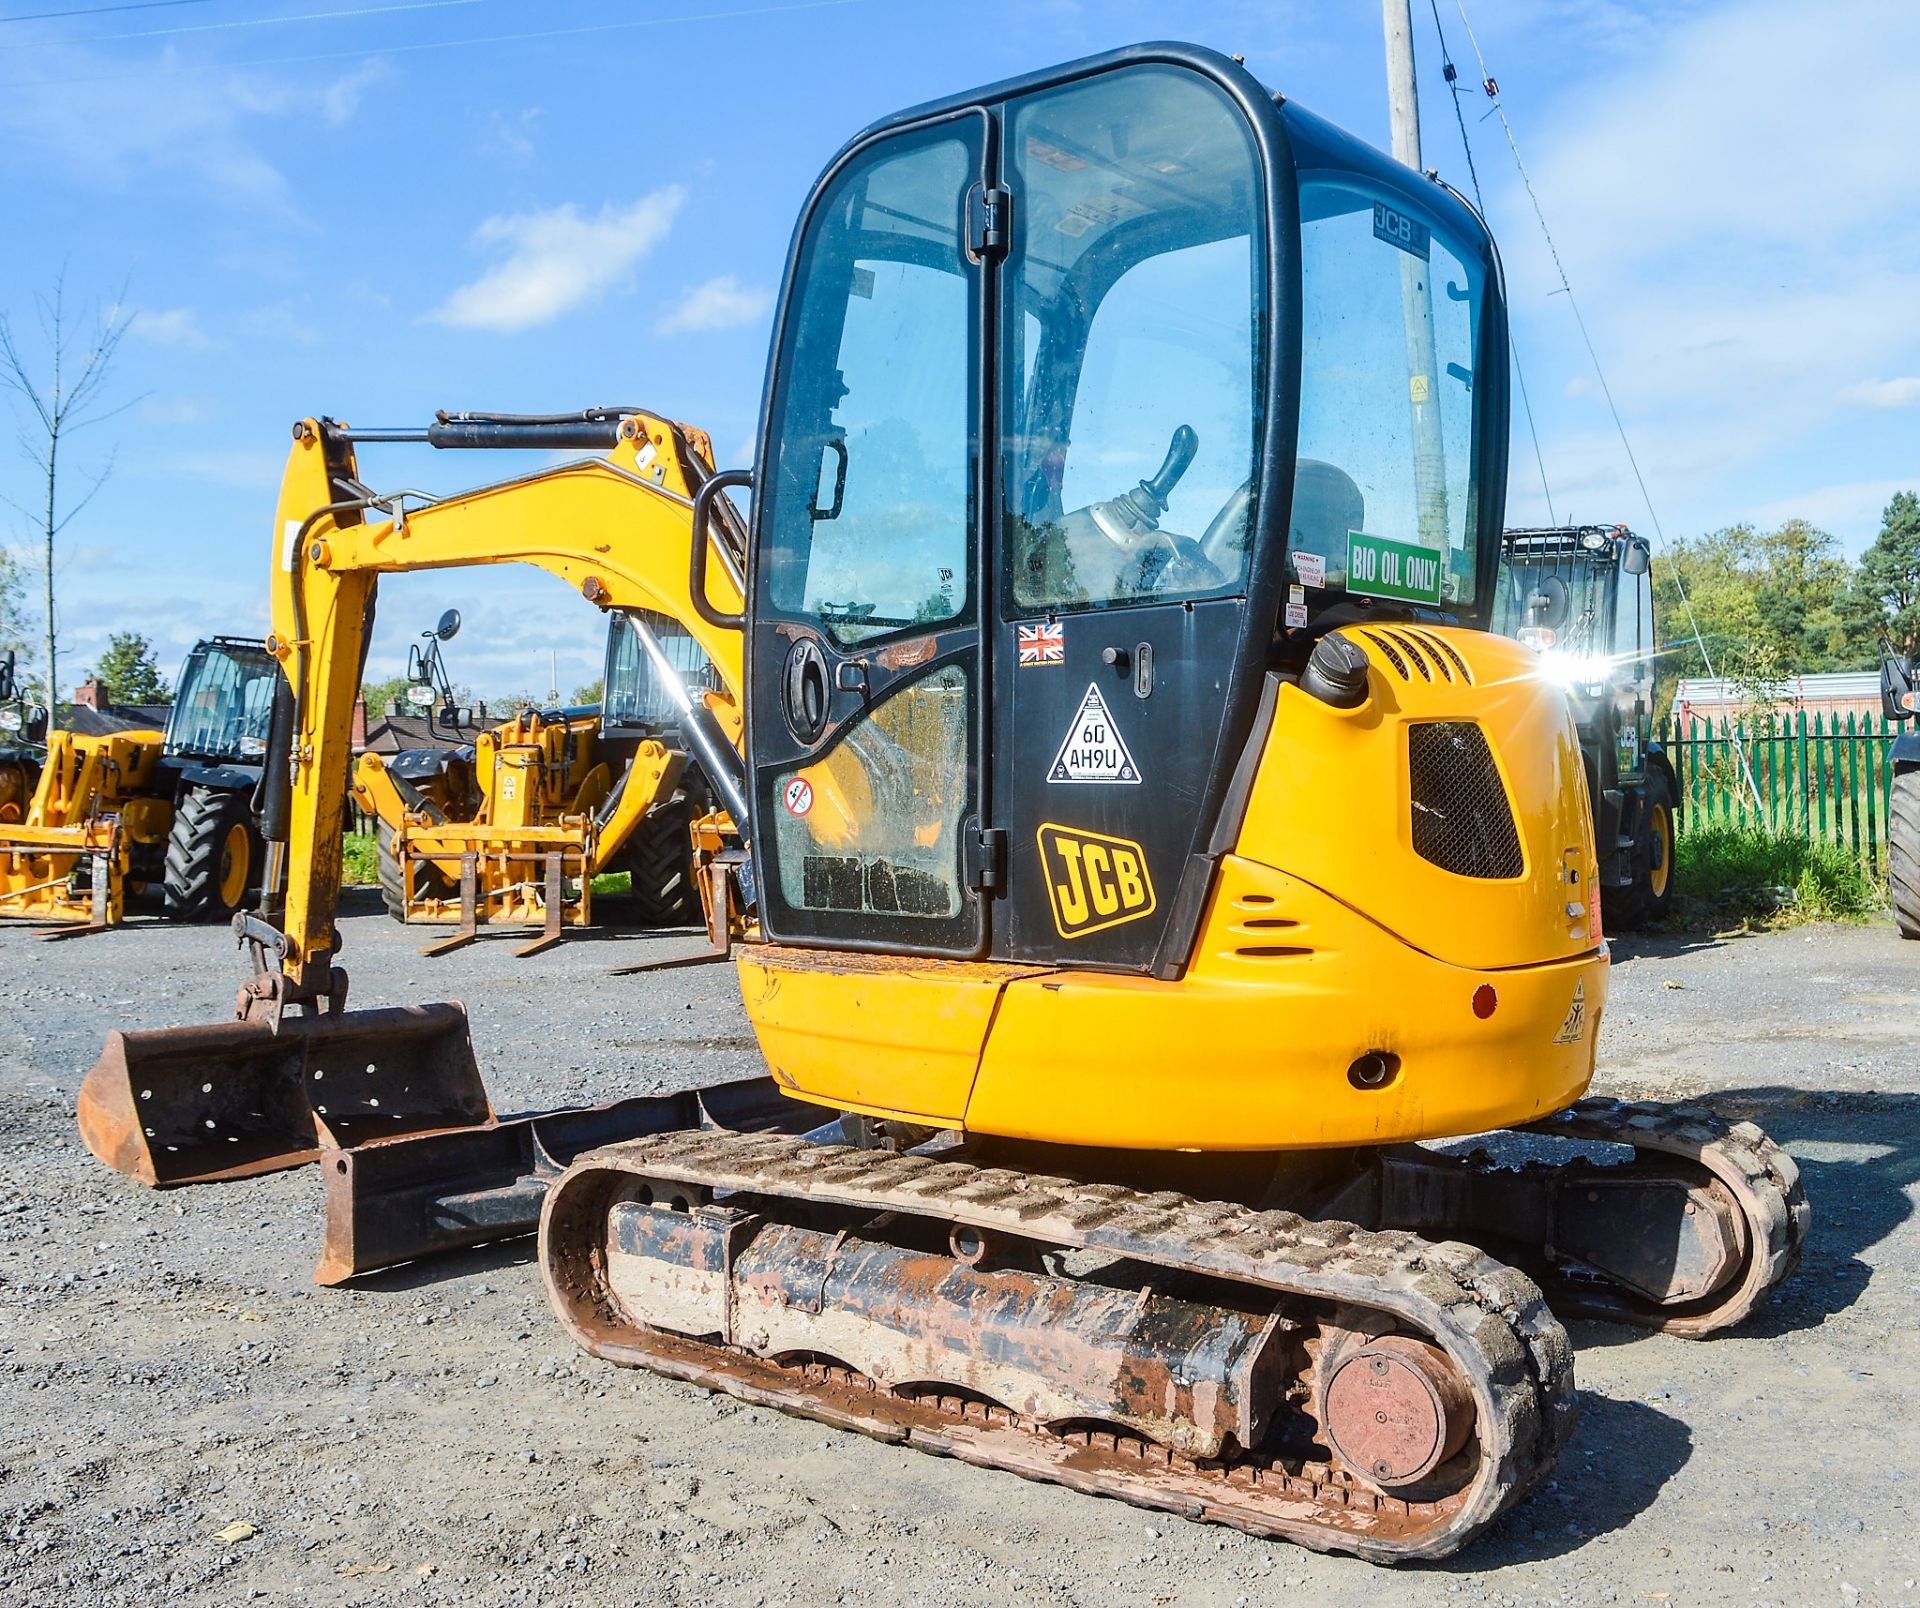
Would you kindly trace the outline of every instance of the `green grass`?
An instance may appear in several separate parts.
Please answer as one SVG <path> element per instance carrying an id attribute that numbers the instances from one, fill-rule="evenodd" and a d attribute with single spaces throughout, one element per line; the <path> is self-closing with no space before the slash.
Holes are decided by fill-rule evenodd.
<path id="1" fill-rule="evenodd" d="M 1875 914 L 1886 904 L 1885 886 L 1863 859 L 1841 844 L 1768 831 L 1757 827 L 1710 824 L 1685 831 L 1676 842 L 1677 915 L 1683 924 L 1786 926 L 1805 921 L 1859 919 Z"/>
<path id="2" fill-rule="evenodd" d="M 625 897 L 631 894 L 631 874 L 627 872 L 597 874 L 592 880 L 592 892 L 595 897 Z"/>
<path id="3" fill-rule="evenodd" d="M 378 853 L 376 839 L 372 834 L 348 832 L 344 838 L 344 858 L 343 882 L 349 885 L 377 883 L 378 878 Z"/>

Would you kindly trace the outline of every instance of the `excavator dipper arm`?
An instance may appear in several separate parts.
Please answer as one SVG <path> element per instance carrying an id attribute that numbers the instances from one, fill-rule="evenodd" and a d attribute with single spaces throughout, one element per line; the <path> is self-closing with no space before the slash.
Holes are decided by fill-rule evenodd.
<path id="1" fill-rule="evenodd" d="M 276 513 L 268 647 L 286 675 L 266 821 L 273 854 L 285 863 L 285 908 L 235 923 L 256 964 L 230 1025 L 116 1033 L 80 1091 L 79 1122 L 88 1145 L 103 1161 L 150 1184 L 177 1184 L 295 1165 L 330 1148 L 488 1122 L 493 1113 L 474 1061 L 465 1010 L 456 1003 L 347 1015 L 337 914 L 352 725 L 379 578 L 384 574 L 505 563 L 524 563 L 558 576 L 600 609 L 655 610 L 681 620 L 718 670 L 724 690 L 691 709 L 689 739 L 706 766 L 735 765 L 742 669 L 742 636 L 709 620 L 741 605 L 740 536 L 724 508 L 711 529 L 720 561 L 699 566 L 710 579 L 704 613 L 691 599 L 694 494 L 709 476 L 702 435 L 642 412 L 604 410 L 560 419 L 445 417 L 424 432 L 359 432 L 315 418 L 297 424 Z M 403 439 L 450 447 L 603 447 L 606 452 L 437 500 L 413 491 L 374 493 L 360 479 L 355 444 Z M 620 807 L 645 810 L 644 789 Z M 738 794 L 737 780 L 723 775 L 716 786 Z"/>

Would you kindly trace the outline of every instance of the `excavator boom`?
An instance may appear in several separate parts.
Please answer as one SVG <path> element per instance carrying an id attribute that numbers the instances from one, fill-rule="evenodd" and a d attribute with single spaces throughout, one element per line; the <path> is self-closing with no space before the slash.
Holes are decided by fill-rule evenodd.
<path id="1" fill-rule="evenodd" d="M 398 1032 L 390 1013 L 348 1013 L 336 924 L 353 716 L 380 575 L 497 563 L 527 563 L 560 577 L 599 609 L 666 614 L 683 623 L 716 668 L 722 688 L 686 711 L 685 728 L 711 775 L 736 773 L 743 658 L 739 633 L 713 624 L 692 604 L 694 496 L 709 477 L 704 436 L 647 414 L 602 410 L 563 420 L 456 417 L 419 432 L 355 432 L 318 418 L 296 424 L 277 511 L 268 648 L 285 676 L 274 720 L 265 828 L 270 859 L 284 863 L 285 906 L 236 923 L 256 962 L 229 1025 L 116 1034 L 80 1092 L 81 1133 L 101 1160 L 147 1182 L 170 1185 L 299 1164 L 331 1146 L 488 1121 L 493 1114 L 475 1065 L 464 1008 L 452 1003 L 413 1011 Z M 419 440 L 446 447 L 600 446 L 605 452 L 447 498 L 371 491 L 361 480 L 355 447 L 361 441 Z M 722 510 L 711 577 L 708 614 L 740 603 L 739 546 Z"/>

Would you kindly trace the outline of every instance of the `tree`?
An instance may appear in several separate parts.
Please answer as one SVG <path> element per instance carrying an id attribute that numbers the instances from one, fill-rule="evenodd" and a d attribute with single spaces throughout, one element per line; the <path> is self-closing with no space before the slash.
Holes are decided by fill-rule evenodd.
<path id="1" fill-rule="evenodd" d="M 1830 534 L 1796 518 L 1769 532 L 1744 523 L 1673 544 L 1654 566 L 1655 602 L 1663 648 L 1656 713 L 1664 715 L 1678 678 L 1707 675 L 1707 665 L 1757 703 L 1771 702 L 1778 683 L 1797 673 L 1871 667 L 1877 660 L 1877 605 L 1863 604 L 1858 577 Z"/>
<path id="2" fill-rule="evenodd" d="M 105 407 L 105 393 L 112 362 L 132 320 L 132 312 L 96 306 L 75 322 L 65 301 L 63 268 L 50 295 L 36 298 L 44 368 L 35 370 L 8 319 L 0 314 L 0 382 L 24 400 L 27 415 L 19 434 L 19 445 L 44 487 L 44 497 L 34 510 L 7 499 L 34 529 L 44 575 L 44 637 L 47 702 L 51 704 L 59 686 L 57 653 L 56 550 L 58 537 L 96 495 L 112 470 L 112 454 L 77 497 L 61 498 L 61 449 L 79 432 L 105 421 L 128 406 Z"/>
<path id="3" fill-rule="evenodd" d="M 148 704 L 168 702 L 171 698 L 171 689 L 161 673 L 150 642 L 139 632 L 115 632 L 110 635 L 108 647 L 94 673 L 103 684 L 110 702 L 118 704 Z"/>
<path id="4" fill-rule="evenodd" d="M 572 693 L 571 703 L 576 706 L 597 705 L 603 702 L 605 693 L 604 678 L 597 678 L 592 682 L 576 687 Z"/>
<path id="5" fill-rule="evenodd" d="M 1920 499 L 1912 490 L 1896 493 L 1884 511 L 1881 531 L 1863 556 L 1856 575 L 1855 590 L 1900 652 L 1911 655 L 1920 647 Z"/>

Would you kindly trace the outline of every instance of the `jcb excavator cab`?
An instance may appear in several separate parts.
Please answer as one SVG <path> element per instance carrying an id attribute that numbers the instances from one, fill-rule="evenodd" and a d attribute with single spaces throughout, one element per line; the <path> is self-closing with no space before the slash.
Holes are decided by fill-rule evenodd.
<path id="1" fill-rule="evenodd" d="M 771 366 L 755 510 L 749 714 L 755 823 L 767 932 L 782 941 L 1181 974 L 1204 912 L 1223 820 L 1246 803 L 1234 780 L 1274 672 L 1297 686 L 1315 645 L 1337 626 L 1484 623 L 1498 550 L 1507 428 L 1505 313 L 1494 247 L 1478 217 L 1447 187 L 1404 169 L 1202 51 L 1148 47 L 903 114 L 856 139 L 821 180 L 796 234 Z"/>
<path id="2" fill-rule="evenodd" d="M 1464 1011 L 1468 970 L 1514 999 L 1526 967 L 1549 1042 L 1575 995 L 1597 1003 L 1599 932 L 1587 890 L 1593 850 L 1570 725 L 1523 651 L 1487 636 L 1504 501 L 1508 356 L 1500 264 L 1484 224 L 1456 194 L 1342 133 L 1208 52 L 1150 45 L 912 111 L 863 134 L 830 166 L 801 217 L 780 305 L 759 451 L 750 572 L 748 747 L 761 928 L 779 944 L 1073 969 L 1070 986 L 981 973 L 965 1031 L 929 1011 L 882 1017 L 921 1052 L 883 1080 L 781 1018 L 808 989 L 745 987 L 791 1088 L 824 1102 L 1075 1143 L 1237 1148 L 1378 1134 L 1379 1102 L 1353 1096 L 1368 1081 L 1420 1077 L 1427 1120 L 1495 1121 L 1572 1097 L 1592 1071 L 1585 1022 L 1505 1087 L 1483 1075 L 1490 1034 L 1522 1066 L 1519 1010 L 1460 1041 L 1404 1004 L 1433 987 Z M 1213 1086 L 1164 1113 L 1164 1055 L 1210 1041 Z M 1273 1032 L 1292 1035 L 1300 1080 L 1264 1076 Z M 1356 1001 L 1400 998 L 1390 1025 Z M 1145 995 L 1125 977 L 1178 986 Z"/>

